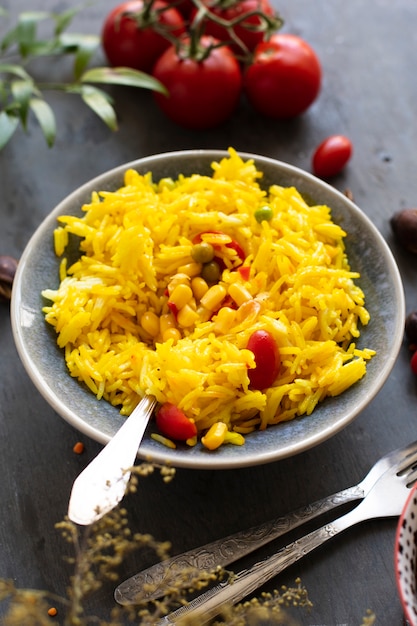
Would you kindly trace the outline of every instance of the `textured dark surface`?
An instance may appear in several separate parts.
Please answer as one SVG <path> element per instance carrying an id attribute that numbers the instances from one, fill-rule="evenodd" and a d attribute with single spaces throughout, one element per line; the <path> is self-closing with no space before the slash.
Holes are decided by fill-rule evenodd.
<path id="1" fill-rule="evenodd" d="M 415 60 L 417 5 L 410 0 L 362 2 L 358 0 L 312 3 L 307 0 L 274 2 L 285 19 L 285 30 L 301 35 L 314 46 L 323 64 L 323 89 L 315 105 L 300 119 L 285 123 L 263 119 L 243 105 L 232 121 L 213 131 L 199 132 L 185 131 L 164 119 L 147 93 L 126 89 L 112 90 L 121 128 L 114 135 L 75 97 L 51 93 L 50 101 L 57 115 L 59 130 L 56 145 L 49 151 L 36 125 L 30 121 L 27 136 L 19 131 L 0 155 L 0 253 L 19 257 L 33 232 L 60 200 L 89 179 L 120 164 L 162 151 L 194 148 L 235 149 L 270 156 L 309 170 L 312 150 L 327 135 L 341 132 L 353 140 L 355 155 L 346 171 L 331 182 L 339 190 L 351 189 L 356 202 L 379 229 L 393 251 L 404 282 L 407 310 L 417 309 L 417 257 L 403 251 L 392 239 L 389 220 L 394 211 L 417 204 L 416 149 L 417 142 Z M 170 540 L 175 553 L 288 511 L 360 480 L 374 461 L 385 452 L 417 438 L 417 380 L 409 368 L 409 354 L 405 343 L 392 372 L 382 391 L 351 425 L 327 442 L 296 457 L 260 467 L 225 471 L 178 470 L 174 482 L 167 486 L 156 476 L 142 481 L 138 494 L 126 503 L 134 530 L 149 531 L 159 540 Z M 0 576 L 14 579 L 19 586 L 41 588 L 63 593 L 71 571 L 59 555 L 67 550 L 54 524 L 65 516 L 72 481 L 102 446 L 75 431 L 51 409 L 33 386 L 18 357 L 12 337 L 8 306 L 0 304 L 0 503 Z M 273 580 L 269 588 L 291 583 L 300 574 L 315 607 L 299 621 L 307 626 L 359 625 L 368 607 L 377 614 L 377 624 L 392 626 L 404 623 L 395 585 L 393 555 L 396 520 L 370 522 L 349 531 Z M 104 15 L 114 3 L 103 0 L 85 10 L 73 28 L 97 34 Z M 15 0 L 3 3 L 13 15 L 23 10 L 62 9 L 67 2 Z M 54 60 L 38 69 L 41 74 L 68 73 Z M 121 577 L 129 576 L 146 564 L 140 557 L 121 570 Z M 74 443 L 81 438 L 87 449 L 81 457 L 71 452 Z M 100 595 L 100 613 L 113 604 L 111 595 Z"/>

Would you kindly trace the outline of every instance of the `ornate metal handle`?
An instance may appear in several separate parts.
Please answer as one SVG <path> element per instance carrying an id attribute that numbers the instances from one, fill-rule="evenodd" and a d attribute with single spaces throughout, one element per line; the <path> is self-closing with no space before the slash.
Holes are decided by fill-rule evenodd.
<path id="1" fill-rule="evenodd" d="M 293 529 L 320 515 L 341 505 L 364 497 L 364 490 L 360 484 L 346 489 L 301 508 L 287 515 L 240 532 L 191 550 L 155 565 L 137 574 L 120 584 L 115 591 L 115 598 L 118 603 L 123 605 L 134 604 L 141 600 L 151 600 L 162 596 L 170 582 L 174 580 L 179 570 L 183 571 L 189 568 L 196 568 L 204 570 L 211 570 L 218 566 L 224 567 L 263 546 Z"/>
<path id="2" fill-rule="evenodd" d="M 315 530 L 281 549 L 273 555 L 238 573 L 231 583 L 224 581 L 199 596 L 186 605 L 180 608 L 158 621 L 157 626 L 165 626 L 180 623 L 182 617 L 198 619 L 201 625 L 206 623 L 219 614 L 222 606 L 228 604 L 235 604 L 253 592 L 269 580 L 335 535 L 358 521 L 357 511 L 351 511 L 335 521 Z"/>

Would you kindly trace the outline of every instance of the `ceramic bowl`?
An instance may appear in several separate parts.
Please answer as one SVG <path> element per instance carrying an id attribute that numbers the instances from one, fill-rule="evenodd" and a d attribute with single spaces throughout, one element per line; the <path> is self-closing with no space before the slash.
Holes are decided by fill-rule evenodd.
<path id="1" fill-rule="evenodd" d="M 264 172 L 263 184 L 266 188 L 275 183 L 285 186 L 294 186 L 306 197 L 331 207 L 333 220 L 348 233 L 345 243 L 351 267 L 361 273 L 358 283 L 364 291 L 371 321 L 362 331 L 358 346 L 375 348 L 377 354 L 368 364 L 366 377 L 340 396 L 327 399 L 314 410 L 314 418 L 302 417 L 247 436 L 245 446 L 223 446 L 211 453 L 201 447 L 169 449 L 150 438 L 151 424 L 139 449 L 139 457 L 152 459 L 156 462 L 168 462 L 177 467 L 220 469 L 255 465 L 279 460 L 302 452 L 326 440 L 348 425 L 380 391 L 392 369 L 402 342 L 405 316 L 404 294 L 398 269 L 389 248 L 380 233 L 363 212 L 344 195 L 326 183 L 295 167 L 266 157 L 241 153 L 242 158 L 254 158 L 257 168 Z M 64 199 L 47 217 L 35 232 L 21 258 L 14 285 L 11 308 L 14 337 L 21 360 L 38 390 L 59 415 L 80 431 L 102 443 L 107 443 L 124 421 L 117 409 L 96 398 L 68 374 L 62 352 L 57 348 L 55 332 L 45 321 L 41 310 L 44 303 L 41 296 L 42 289 L 58 287 L 58 260 L 53 251 L 53 232 L 60 214 L 80 214 L 82 204 L 90 201 L 92 191 L 115 190 L 123 184 L 123 174 L 127 168 L 137 168 L 141 173 L 152 172 L 154 181 L 164 177 L 175 177 L 179 174 L 211 174 L 211 163 L 228 155 L 225 151 L 194 150 L 155 155 L 122 165 L 88 182 Z"/>
<path id="2" fill-rule="evenodd" d="M 395 541 L 395 574 L 397 587 L 404 613 L 409 626 L 417 626 L 417 485 L 415 485 L 411 491 L 399 519 Z"/>

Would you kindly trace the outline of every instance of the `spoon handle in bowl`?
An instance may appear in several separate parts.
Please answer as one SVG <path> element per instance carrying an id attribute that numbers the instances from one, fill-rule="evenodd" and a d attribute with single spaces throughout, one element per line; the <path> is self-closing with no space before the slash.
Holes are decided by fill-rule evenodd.
<path id="1" fill-rule="evenodd" d="M 68 514 L 69 519 L 80 525 L 89 525 L 98 520 L 117 505 L 123 498 L 139 446 L 156 403 L 155 397 L 145 395 L 122 426 L 102 450 L 79 475 L 73 485 L 69 503 Z"/>

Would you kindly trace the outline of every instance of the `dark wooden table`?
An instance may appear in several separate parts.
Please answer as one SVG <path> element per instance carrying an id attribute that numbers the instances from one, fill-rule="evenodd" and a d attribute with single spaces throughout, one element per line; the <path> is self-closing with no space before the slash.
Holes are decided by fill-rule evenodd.
<path id="1" fill-rule="evenodd" d="M 113 135 L 75 96 L 51 93 L 49 100 L 57 114 L 58 136 L 55 147 L 48 149 L 36 124 L 30 119 L 26 136 L 21 130 L 0 154 L 0 253 L 19 257 L 34 230 L 59 201 L 80 184 L 114 166 L 150 154 L 186 148 L 234 148 L 273 157 L 309 170 L 313 148 L 328 134 L 345 133 L 352 139 L 356 152 L 347 170 L 331 182 L 340 190 L 351 189 L 357 204 L 374 222 L 393 250 L 405 284 L 407 311 L 417 309 L 417 257 L 403 251 L 393 239 L 388 221 L 395 211 L 417 204 L 417 125 L 416 38 L 417 4 L 409 0 L 364 2 L 360 0 L 322 2 L 274 0 L 285 21 L 284 30 L 301 35 L 311 43 L 322 61 L 324 76 L 322 92 L 313 107 L 299 119 L 284 123 L 265 120 L 243 105 L 232 120 L 214 131 L 190 132 L 169 123 L 153 105 L 150 94 L 126 88 L 112 89 L 121 129 Z M 171 540 L 173 554 L 281 514 L 359 481 L 378 456 L 417 438 L 417 380 L 409 368 L 409 353 L 405 343 L 390 377 L 380 393 L 351 425 L 328 441 L 296 457 L 268 465 L 230 471 L 196 471 L 180 469 L 171 485 L 165 485 L 157 475 L 143 481 L 137 495 L 126 502 L 134 531 L 151 532 L 157 540 Z M 19 587 L 29 587 L 64 593 L 72 569 L 60 558 L 63 541 L 54 525 L 65 516 L 72 481 L 102 446 L 78 433 L 55 413 L 35 389 L 19 360 L 12 337 L 8 304 L 1 304 L 0 315 L 0 577 L 12 578 Z M 374 611 L 381 626 L 402 625 L 403 616 L 395 585 L 393 554 L 396 519 L 366 523 L 349 531 L 274 579 L 269 589 L 290 584 L 300 575 L 315 606 L 310 614 L 299 614 L 300 623 L 310 626 L 359 625 L 367 609 Z M 85 9 L 71 30 L 98 34 L 104 16 L 114 3 L 104 0 Z M 71 2 L 11 0 L 4 2 L 12 17 L 23 10 L 63 8 Z M 144 566 L 141 557 L 120 570 L 122 579 Z M 111 593 L 98 598 L 101 613 L 114 605 Z M 60 73 L 58 61 L 46 61 L 40 72 Z M 85 445 L 84 455 L 73 454 L 72 447 L 80 439 Z M 2 17 L 3 31 L 8 22 Z"/>

